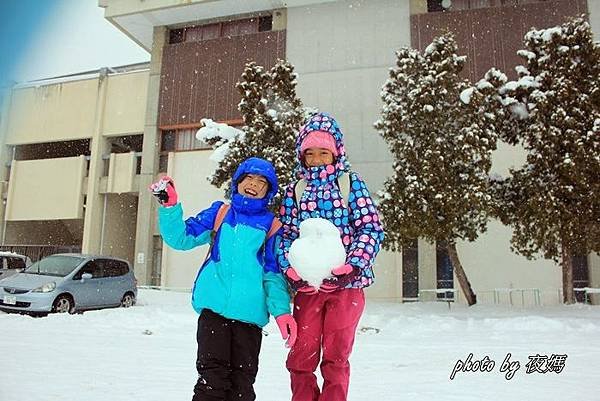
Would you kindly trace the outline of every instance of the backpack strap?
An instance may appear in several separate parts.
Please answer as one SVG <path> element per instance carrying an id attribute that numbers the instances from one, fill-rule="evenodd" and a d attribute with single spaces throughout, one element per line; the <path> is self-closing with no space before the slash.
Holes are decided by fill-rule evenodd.
<path id="1" fill-rule="evenodd" d="M 303 179 L 299 179 L 294 186 L 294 200 L 297 206 L 299 206 L 299 202 L 301 198 L 303 193 L 307 186 L 307 182 Z"/>
<path id="2" fill-rule="evenodd" d="M 215 242 L 214 240 L 216 235 L 222 224 L 226 215 L 230 208 L 230 205 L 223 203 L 220 207 L 217 213 L 213 227 L 211 235 L 211 241 L 209 249 L 205 259 L 205 261 L 209 259 Z M 278 218 L 274 217 L 272 221 L 271 226 L 266 236 L 263 245 L 263 249 L 266 241 L 276 234 L 282 226 L 282 224 Z"/>
<path id="3" fill-rule="evenodd" d="M 348 207 L 349 203 L 349 198 L 351 183 L 351 178 L 350 174 L 346 172 L 342 172 L 342 174 L 338 177 L 337 182 L 340 193 L 347 207 Z M 307 182 L 303 179 L 299 179 L 294 186 L 294 200 L 297 206 L 299 206 L 299 201 L 301 198 L 303 193 L 307 186 Z"/>
<path id="4" fill-rule="evenodd" d="M 278 218 L 274 216 L 270 229 L 267 234 L 266 239 L 268 239 L 270 238 L 277 233 L 282 226 L 282 224 Z"/>
<path id="5" fill-rule="evenodd" d="M 350 174 L 346 172 L 341 172 L 343 173 L 339 176 L 337 181 L 340 192 L 345 203 L 347 208 L 349 207 L 349 199 L 351 183 L 351 178 Z"/>
<path id="6" fill-rule="evenodd" d="M 211 240 L 209 248 L 207 254 L 205 258 L 205 263 L 210 257 L 215 241 L 215 237 L 223 222 L 226 215 L 230 208 L 229 204 L 224 203 L 219 207 L 211 233 Z"/>
<path id="7" fill-rule="evenodd" d="M 213 227 L 213 233 L 217 234 L 216 233 L 219 229 L 223 222 L 226 215 L 230 208 L 230 204 L 223 203 L 220 207 L 217 213 Z"/>
<path id="8" fill-rule="evenodd" d="M 265 258 L 266 254 L 266 247 L 267 241 L 277 233 L 282 226 L 282 224 L 279 219 L 280 218 L 274 217 L 272 221 L 271 226 L 265 237 L 265 239 L 262 244 L 260 250 L 262 254 L 263 259 Z"/>

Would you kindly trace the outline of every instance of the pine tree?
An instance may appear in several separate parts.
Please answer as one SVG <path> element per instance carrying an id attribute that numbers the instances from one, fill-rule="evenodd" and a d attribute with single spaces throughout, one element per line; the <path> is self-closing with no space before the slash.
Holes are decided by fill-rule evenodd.
<path id="1" fill-rule="evenodd" d="M 562 268 L 563 290 L 563 302 L 574 303 L 572 256 L 585 255 L 592 251 L 600 251 L 600 42 L 593 42 L 593 35 L 589 25 L 582 17 L 559 26 L 543 30 L 531 30 L 525 36 L 525 49 L 517 52 L 524 60 L 524 66 L 517 67 L 518 80 L 505 83 L 499 91 L 504 109 L 504 123 L 501 138 L 510 144 L 523 146 L 527 152 L 527 162 L 520 168 L 510 170 L 510 178 L 496 182 L 496 190 L 499 206 L 495 212 L 501 221 L 514 229 L 511 244 L 514 251 L 531 259 L 539 256 L 559 262 Z"/>
<path id="2" fill-rule="evenodd" d="M 475 304 L 476 299 L 460 262 L 456 248 L 456 240 L 474 241 L 485 230 L 490 202 L 488 173 L 491 166 L 491 152 L 495 149 L 497 136 L 494 127 L 493 114 L 485 112 L 484 95 L 469 89 L 469 83 L 458 76 L 465 64 L 465 57 L 456 55 L 457 47 L 453 35 L 445 34 L 433 41 L 422 54 L 412 48 L 404 48 L 397 52 L 397 62 L 383 88 L 382 97 L 384 104 L 381 119 L 375 123 L 375 127 L 386 141 L 394 158 L 393 166 L 394 174 L 385 182 L 381 197 L 380 207 L 386 226 L 386 249 L 399 250 L 404 240 L 420 237 L 445 244 L 461 287 L 469 305 Z"/>
<path id="3" fill-rule="evenodd" d="M 261 157 L 273 163 L 277 172 L 280 188 L 282 188 L 292 180 L 294 170 L 296 166 L 295 143 L 298 131 L 304 120 L 302 104 L 296 94 L 295 88 L 297 83 L 293 65 L 286 61 L 279 60 L 270 71 L 265 71 L 264 67 L 251 63 L 247 64 L 237 87 L 242 97 L 238 107 L 242 115 L 244 123 L 242 130 L 245 135 L 241 135 L 229 142 L 229 150 L 226 155 L 219 163 L 218 167 L 210 178 L 211 184 L 225 189 L 227 197 L 231 177 L 240 163 L 249 157 Z M 274 202 L 274 209 L 278 207 L 280 200 L 279 193 Z"/>

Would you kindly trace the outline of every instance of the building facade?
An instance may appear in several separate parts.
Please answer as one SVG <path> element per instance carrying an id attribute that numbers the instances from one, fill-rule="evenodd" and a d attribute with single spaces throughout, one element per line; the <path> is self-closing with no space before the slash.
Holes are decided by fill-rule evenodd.
<path id="1" fill-rule="evenodd" d="M 186 214 L 192 215 L 223 194 L 205 180 L 214 165 L 208 159 L 212 151 L 193 137 L 203 117 L 239 126 L 241 118 L 236 108 L 240 98 L 235 87 L 246 62 L 253 61 L 270 68 L 278 58 L 288 58 L 299 75 L 297 91 L 304 104 L 334 114 L 345 132 L 349 159 L 375 193 L 391 173 L 391 155 L 373 128 L 381 110 L 380 90 L 395 62 L 395 49 L 406 46 L 424 49 L 434 36 L 447 29 L 456 33 L 460 53 L 469 56 L 465 76 L 477 81 L 492 65 L 510 74 L 519 61 L 515 52 L 521 48 L 523 34 L 532 26 L 543 28 L 562 23 L 568 17 L 586 14 L 595 32 L 600 32 L 600 2 L 593 0 L 403 0 L 309 0 L 269 1 L 146 0 L 142 1 L 98 0 L 108 20 L 151 53 L 151 63 L 16 86 L 3 97 L 4 111 L 0 129 L 4 139 L 1 160 L 7 169 L 3 187 L 2 236 L 4 245 L 79 245 L 84 252 L 102 252 L 132 260 L 140 283 L 189 289 L 207 249 L 176 253 L 163 246 L 156 227 L 156 204 L 146 189 L 159 173 L 167 173 L 176 180 Z M 561 273 L 558 265 L 546 260 L 529 261 L 509 251 L 510 229 L 492 220 L 488 232 L 475 242 L 458 244 L 462 262 L 480 303 L 560 303 Z M 376 264 L 377 283 L 367 291 L 370 298 L 397 300 L 436 299 L 436 289 L 455 288 L 452 267 L 442 250 L 423 240 L 408 241 L 402 253 L 381 252 Z M 577 259 L 576 286 L 600 287 L 600 257 L 585 254 Z M 523 153 L 502 144 L 494 156 L 494 171 L 503 174 L 524 160 Z"/>

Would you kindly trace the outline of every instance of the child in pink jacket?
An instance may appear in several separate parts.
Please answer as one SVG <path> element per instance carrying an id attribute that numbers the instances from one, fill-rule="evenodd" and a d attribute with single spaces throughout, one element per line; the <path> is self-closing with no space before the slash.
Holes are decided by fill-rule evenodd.
<path id="1" fill-rule="evenodd" d="M 283 235 L 278 248 L 278 262 L 295 293 L 293 311 L 298 327 L 298 337 L 288 356 L 286 365 L 291 375 L 292 401 L 343 401 L 347 398 L 350 370 L 348 359 L 352 350 L 357 325 L 364 308 L 365 301 L 363 289 L 373 283 L 372 265 L 384 236 L 383 230 L 376 208 L 365 183 L 355 172 L 350 171 L 343 143 L 343 136 L 335 119 L 323 112 L 313 116 L 301 130 L 297 140 L 297 153 L 301 180 L 292 182 L 286 189 L 279 217 L 283 225 Z M 305 218 L 326 218 L 339 229 L 341 239 L 347 254 L 346 263 L 340 266 L 330 266 L 331 276 L 323 281 L 318 289 L 308 284 L 289 263 L 288 254 L 291 244 L 299 235 L 299 225 Z M 318 386 L 314 372 L 320 363 L 324 381 L 322 391 Z"/>

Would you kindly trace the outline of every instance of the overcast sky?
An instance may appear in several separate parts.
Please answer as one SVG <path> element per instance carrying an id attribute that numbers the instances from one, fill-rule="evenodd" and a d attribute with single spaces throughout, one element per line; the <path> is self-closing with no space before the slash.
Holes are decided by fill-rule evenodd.
<path id="1" fill-rule="evenodd" d="M 2 57 L 6 54 L 11 54 L 0 67 L 2 74 L 0 81 L 12 80 L 20 82 L 53 77 L 91 70 L 103 67 L 112 67 L 146 61 L 150 58 L 149 54 L 110 23 L 104 19 L 104 9 L 100 8 L 97 0 L 0 0 L 0 17 L 4 26 L 2 36 Z M 10 25 L 10 21 L 19 21 Z"/>

